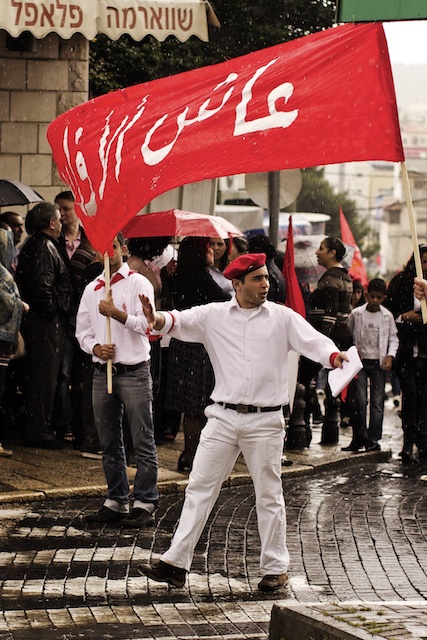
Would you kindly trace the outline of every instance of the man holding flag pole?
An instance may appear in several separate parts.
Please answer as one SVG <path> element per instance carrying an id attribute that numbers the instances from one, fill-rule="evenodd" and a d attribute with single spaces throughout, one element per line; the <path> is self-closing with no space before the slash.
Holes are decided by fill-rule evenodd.
<path id="1" fill-rule="evenodd" d="M 154 513 L 158 505 L 157 471 L 158 467 L 152 415 L 152 385 L 150 369 L 150 347 L 147 332 L 148 323 L 142 311 L 139 296 L 144 294 L 154 306 L 154 292 L 152 284 L 144 277 L 130 269 L 123 259 L 126 247 L 122 234 L 118 234 L 113 243 L 113 255 L 109 258 L 106 271 L 110 270 L 112 276 L 108 290 L 105 272 L 85 288 L 77 313 L 76 336 L 82 350 L 92 355 L 94 366 L 93 391 L 92 395 L 95 424 L 103 451 L 102 460 L 108 489 L 106 498 L 101 508 L 94 514 L 87 516 L 87 522 L 105 524 L 118 523 L 126 527 L 154 526 Z M 122 425 L 124 411 L 128 421 L 134 450 L 137 470 L 133 490 L 133 509 L 129 512 L 130 496 Z M 112 363 L 111 392 L 107 385 L 107 362 Z M 107 322 L 111 328 L 107 332 Z"/>

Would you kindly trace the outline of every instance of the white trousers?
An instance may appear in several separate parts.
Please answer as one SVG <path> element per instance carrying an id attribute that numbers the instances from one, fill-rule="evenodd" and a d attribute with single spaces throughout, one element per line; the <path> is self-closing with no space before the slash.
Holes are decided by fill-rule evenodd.
<path id="1" fill-rule="evenodd" d="M 281 411 L 249 414 L 242 414 L 216 404 L 206 407 L 207 424 L 202 431 L 187 489 L 179 523 L 169 549 L 160 559 L 189 572 L 195 548 L 224 482 L 230 474 L 241 451 L 254 484 L 259 535 L 261 540 L 260 569 L 261 575 L 285 573 L 288 569 L 289 555 L 286 543 L 286 516 L 281 477 L 281 460 L 284 436 L 284 419 Z"/>

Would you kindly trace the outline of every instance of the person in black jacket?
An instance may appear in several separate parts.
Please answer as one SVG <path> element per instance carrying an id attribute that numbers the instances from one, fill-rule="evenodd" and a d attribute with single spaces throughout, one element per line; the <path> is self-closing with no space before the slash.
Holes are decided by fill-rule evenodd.
<path id="1" fill-rule="evenodd" d="M 58 241 L 61 231 L 60 213 L 56 205 L 48 202 L 41 202 L 30 211 L 33 234 L 24 245 L 19 256 L 16 279 L 23 300 L 29 304 L 30 310 L 24 319 L 22 329 L 27 349 L 27 359 L 28 383 L 26 403 L 26 419 L 24 433 L 24 441 L 26 445 L 52 449 L 62 448 L 62 444 L 56 436 L 52 424 L 52 415 L 59 368 L 63 353 L 68 325 L 71 317 L 75 310 L 75 293 L 69 271 L 59 250 Z"/>
<path id="2" fill-rule="evenodd" d="M 352 344 L 352 336 L 348 326 L 348 319 L 351 309 L 351 301 L 353 288 L 351 278 L 348 272 L 341 263 L 345 255 L 346 250 L 341 240 L 336 237 L 326 237 L 321 242 L 316 254 L 319 265 L 326 269 L 325 273 L 320 277 L 316 289 L 310 294 L 309 303 L 310 309 L 307 319 L 309 323 L 321 333 L 331 338 L 341 350 L 347 350 Z M 309 422 L 311 410 L 310 395 L 310 383 L 320 370 L 320 365 L 301 356 L 298 380 L 305 388 L 305 417 L 307 436 L 307 446 L 309 446 L 312 436 Z M 327 397 L 332 398 L 328 384 L 326 388 Z"/>
<path id="3" fill-rule="evenodd" d="M 419 457 L 427 457 L 427 327 L 423 324 L 420 307 L 420 303 L 414 296 L 415 259 L 413 254 L 404 269 L 393 277 L 388 286 L 386 299 L 383 305 L 393 313 L 398 331 L 399 346 L 393 366 L 401 384 L 402 402 L 401 416 L 403 433 L 403 447 L 400 453 L 402 462 L 412 464 L 418 462 L 414 450 L 416 444 Z M 420 245 L 419 249 L 423 272 L 425 277 L 427 273 L 427 245 Z"/>

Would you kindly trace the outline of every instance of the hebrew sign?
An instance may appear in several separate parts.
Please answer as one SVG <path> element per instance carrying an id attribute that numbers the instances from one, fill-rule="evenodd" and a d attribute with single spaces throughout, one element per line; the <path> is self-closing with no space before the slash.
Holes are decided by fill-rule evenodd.
<path id="1" fill-rule="evenodd" d="M 150 34 L 161 42 L 168 36 L 173 35 L 183 42 L 193 35 L 204 41 L 208 41 L 207 10 L 213 12 L 206 0 L 1 0 L 0 28 L 5 29 L 12 37 L 17 37 L 24 31 L 29 31 L 37 38 L 42 38 L 51 32 L 55 32 L 63 38 L 68 39 L 75 33 L 80 33 L 90 40 L 100 32 L 115 40 L 125 33 L 130 35 L 137 42 Z"/>

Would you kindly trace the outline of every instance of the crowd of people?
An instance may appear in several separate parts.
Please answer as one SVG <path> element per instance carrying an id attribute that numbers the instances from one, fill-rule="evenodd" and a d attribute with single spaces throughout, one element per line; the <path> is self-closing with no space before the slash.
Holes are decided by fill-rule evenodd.
<path id="1" fill-rule="evenodd" d="M 93 249 L 76 214 L 72 192 L 59 192 L 54 203 L 42 202 L 31 209 L 24 220 L 13 211 L 0 215 L 0 396 L 2 416 L 1 438 L 10 436 L 28 446 L 51 449 L 73 446 L 85 455 L 102 458 L 108 493 L 99 510 L 87 518 L 92 523 L 119 523 L 125 527 L 153 526 L 158 503 L 156 446 L 174 438 L 182 425 L 185 446 L 178 460 L 178 471 L 191 472 L 182 517 L 170 549 L 155 563 L 141 567 L 141 572 L 153 579 L 181 587 L 191 564 L 192 553 L 224 479 L 230 472 L 238 455 L 242 451 L 255 486 L 261 546 L 261 591 L 282 588 L 287 578 L 286 518 L 280 479 L 287 417 L 289 413 L 287 355 L 290 348 L 301 355 L 297 380 L 305 387 L 306 446 L 310 445 L 312 424 L 322 418 L 315 388 L 328 368 L 341 367 L 349 347 L 355 344 L 364 366 L 342 396 L 340 406 L 341 423 L 351 425 L 354 435 L 346 451 L 380 450 L 386 383 L 389 379 L 401 394 L 401 415 L 403 432 L 402 463 L 413 463 L 427 454 L 427 337 L 420 310 L 425 291 L 421 282 L 414 290 L 415 257 L 388 283 L 377 277 L 364 288 L 342 264 L 346 249 L 339 238 L 324 237 L 315 255 L 324 272 L 306 300 L 307 320 L 286 307 L 286 285 L 277 251 L 266 235 L 230 239 L 193 237 L 183 238 L 176 253 L 167 237 L 125 239 L 121 233 L 115 237 L 109 262 L 110 290 L 106 289 L 103 256 Z M 131 460 L 137 469 L 132 494 L 125 469 Z M 427 247 L 420 246 L 421 265 L 427 275 Z M 111 390 L 107 388 L 108 361 L 112 362 Z M 326 402 L 337 403 L 325 383 Z M 0 455 L 11 456 L 13 452 L 0 445 Z M 28 237 L 22 242 L 24 226 Z"/>

